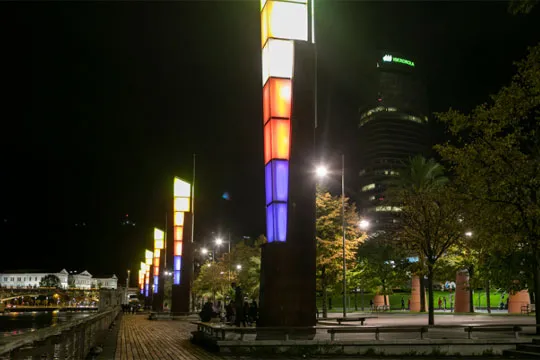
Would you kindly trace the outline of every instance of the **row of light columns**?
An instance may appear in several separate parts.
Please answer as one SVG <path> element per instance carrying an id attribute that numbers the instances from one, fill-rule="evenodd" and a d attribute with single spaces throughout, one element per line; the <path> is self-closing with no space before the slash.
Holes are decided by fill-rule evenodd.
<path id="1" fill-rule="evenodd" d="M 173 282 L 171 311 L 175 313 L 188 313 L 190 304 L 190 292 L 192 277 L 192 227 L 193 189 L 191 184 L 175 176 L 173 186 L 173 215 L 174 219 L 173 226 Z M 163 282 L 160 278 L 162 270 L 161 262 L 162 258 L 166 263 L 167 251 L 167 242 L 166 231 L 154 227 L 153 237 L 154 245 L 153 251 L 145 250 L 144 262 L 141 262 L 139 273 L 139 285 L 140 291 L 146 298 L 148 304 L 152 295 L 152 307 L 159 312 L 163 307 Z"/>

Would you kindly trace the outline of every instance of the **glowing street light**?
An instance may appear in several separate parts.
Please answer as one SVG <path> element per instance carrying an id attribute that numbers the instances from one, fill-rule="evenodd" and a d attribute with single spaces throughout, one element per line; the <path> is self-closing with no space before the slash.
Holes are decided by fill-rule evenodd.
<path id="1" fill-rule="evenodd" d="M 202 254 L 207 254 L 208 253 L 208 249 L 206 248 L 202 248 L 201 251 Z"/>
<path id="2" fill-rule="evenodd" d="M 472 237 L 473 233 L 471 231 L 467 231 L 466 233 L 465 231 L 465 236 L 470 237 Z"/>
<path id="3" fill-rule="evenodd" d="M 316 173 L 317 177 L 321 178 L 326 176 L 328 173 L 328 171 L 326 167 L 324 166 L 320 166 L 316 168 Z"/>
<path id="4" fill-rule="evenodd" d="M 371 223 L 367 220 L 361 220 L 359 225 L 360 229 L 365 230 L 367 230 L 369 228 L 370 224 Z"/>
<path id="5" fill-rule="evenodd" d="M 221 246 L 223 244 L 223 240 L 221 238 L 217 238 L 215 241 L 215 242 L 217 246 Z"/>
<path id="6" fill-rule="evenodd" d="M 242 265 L 241 264 L 237 264 L 236 267 L 237 270 L 241 270 L 242 269 Z"/>

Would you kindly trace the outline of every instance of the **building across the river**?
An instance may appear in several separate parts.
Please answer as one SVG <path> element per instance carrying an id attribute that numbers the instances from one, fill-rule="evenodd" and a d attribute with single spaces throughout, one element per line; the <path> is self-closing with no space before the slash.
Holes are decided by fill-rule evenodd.
<path id="1" fill-rule="evenodd" d="M 43 278 L 49 275 L 57 276 L 60 282 L 60 287 L 66 289 L 70 288 L 85 289 L 97 289 L 101 288 L 116 289 L 117 287 L 118 278 L 114 274 L 109 277 L 94 277 L 87 271 L 68 271 L 64 269 L 57 272 L 23 270 L 11 271 L 7 271 L 0 273 L 0 287 L 5 288 L 36 288 L 40 287 L 40 283 Z"/>

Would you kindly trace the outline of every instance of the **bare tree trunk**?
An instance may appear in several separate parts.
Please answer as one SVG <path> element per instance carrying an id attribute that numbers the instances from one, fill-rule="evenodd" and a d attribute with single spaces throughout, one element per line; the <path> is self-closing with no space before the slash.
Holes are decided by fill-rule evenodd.
<path id="1" fill-rule="evenodd" d="M 420 312 L 425 312 L 426 306 L 425 290 L 424 281 L 424 275 L 422 274 L 419 275 L 420 279 L 419 278 L 420 286 Z"/>
<path id="2" fill-rule="evenodd" d="M 383 303 L 386 307 L 388 305 L 387 303 L 387 299 L 386 295 L 387 291 L 385 281 L 383 281 Z"/>
<path id="3" fill-rule="evenodd" d="M 487 312 L 490 313 L 491 313 L 490 295 L 490 281 L 488 278 L 485 282 L 486 296 L 486 300 Z"/>
<path id="4" fill-rule="evenodd" d="M 428 307 L 428 324 L 430 325 L 434 325 L 434 303 L 433 282 L 433 264 L 428 264 L 428 296 L 429 300 Z"/>

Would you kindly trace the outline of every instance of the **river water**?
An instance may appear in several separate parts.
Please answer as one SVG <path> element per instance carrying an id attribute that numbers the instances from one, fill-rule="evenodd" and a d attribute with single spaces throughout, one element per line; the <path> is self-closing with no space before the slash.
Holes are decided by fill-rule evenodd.
<path id="1" fill-rule="evenodd" d="M 4 337 L 16 335 L 42 328 L 50 326 L 55 326 L 56 324 L 72 320 L 86 317 L 92 314 L 92 312 L 10 312 L 12 313 L 0 314 L 0 337 Z"/>

